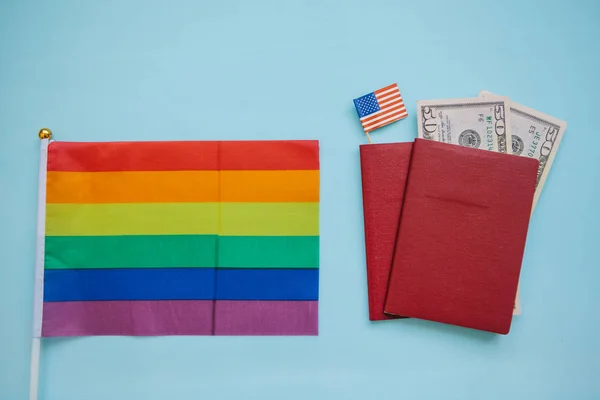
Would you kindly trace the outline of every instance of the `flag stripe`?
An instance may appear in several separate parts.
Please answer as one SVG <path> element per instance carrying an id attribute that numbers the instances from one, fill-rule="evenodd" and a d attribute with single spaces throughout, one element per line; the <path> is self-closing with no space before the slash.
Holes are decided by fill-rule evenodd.
<path id="1" fill-rule="evenodd" d="M 381 122 L 386 121 L 393 117 L 402 115 L 406 116 L 406 110 L 402 107 L 397 109 L 396 109 L 389 112 L 373 120 L 363 124 L 364 128 L 367 129 L 372 129 L 372 127 L 381 124 Z"/>
<path id="2" fill-rule="evenodd" d="M 319 234 L 319 202 L 289 202 L 285 203 L 132 203 L 110 204 L 47 204 L 46 236 L 164 235 L 195 235 L 218 234 L 236 236 L 315 236 Z"/>
<path id="3" fill-rule="evenodd" d="M 406 117 L 407 115 L 406 111 L 398 113 L 394 115 L 384 120 L 379 121 L 365 129 L 372 130 L 377 128 L 378 127 L 384 126 L 390 123 Z"/>
<path id="4" fill-rule="evenodd" d="M 156 268 L 152 269 L 89 269 L 67 270 L 45 270 L 44 302 L 81 301 L 135 300 L 207 300 L 211 299 L 224 300 L 318 300 L 318 269 L 223 269 L 203 268 Z"/>
<path id="5" fill-rule="evenodd" d="M 319 236 L 319 203 L 303 203 L 221 203 L 220 235 L 227 236 Z"/>
<path id="6" fill-rule="evenodd" d="M 111 171 L 162 171 L 185 170 L 218 170 L 218 159 L 219 141 L 165 141 L 163 142 L 51 142 L 49 148 L 48 171 L 69 171 L 88 172 Z"/>
<path id="7" fill-rule="evenodd" d="M 380 92 L 375 94 L 377 100 L 378 99 L 379 100 L 392 94 L 395 95 L 399 95 L 400 93 L 398 88 L 396 86 L 395 88 L 389 89 L 385 91 Z"/>
<path id="8" fill-rule="evenodd" d="M 157 203 L 180 202 L 219 202 L 219 171 L 124 171 L 122 172 L 48 172 L 47 179 L 47 203 Z"/>
<path id="9" fill-rule="evenodd" d="M 214 298 L 215 288 L 215 268 L 152 268 L 150 269 L 83 269 L 61 270 L 45 270 L 45 280 L 44 302 L 77 301 L 126 300 L 209 300 Z"/>
<path id="10" fill-rule="evenodd" d="M 44 303 L 43 324 L 42 337 L 63 336 L 120 335 L 151 336 L 174 335 L 213 335 L 213 300 L 151 300 L 149 301 L 96 301 L 50 302 Z"/>
<path id="11" fill-rule="evenodd" d="M 189 170 L 319 170 L 319 152 L 318 141 L 301 140 L 299 141 L 203 141 L 127 142 L 51 142 L 49 148 L 48 171 L 95 172 L 126 171 L 166 171 Z"/>
<path id="12" fill-rule="evenodd" d="M 218 267 L 232 268 L 319 268 L 319 236 L 220 236 L 218 240 Z"/>
<path id="13" fill-rule="evenodd" d="M 403 104 L 397 103 L 396 104 L 386 107 L 376 114 L 375 113 L 371 115 L 367 118 L 364 118 L 361 122 L 364 126 L 372 121 L 377 120 L 383 118 L 392 112 L 399 110 L 405 110 L 405 108 Z"/>
<path id="14" fill-rule="evenodd" d="M 217 261 L 215 251 L 217 244 L 217 235 L 146 235 L 142 236 L 47 236 L 45 243 L 46 252 L 45 261 L 45 269 L 87 269 L 110 268 L 167 268 L 216 267 Z"/>
<path id="15" fill-rule="evenodd" d="M 220 300 L 215 302 L 215 335 L 318 335 L 318 301 L 232 301 Z"/>
<path id="16" fill-rule="evenodd" d="M 221 186 L 220 197 L 222 202 L 319 202 L 319 170 L 298 170 L 278 171 L 221 171 Z"/>
<path id="17" fill-rule="evenodd" d="M 390 101 L 397 99 L 401 99 L 400 93 L 398 92 L 394 92 L 394 93 L 384 95 L 386 96 L 377 97 L 378 102 L 380 105 L 385 102 Z"/>
<path id="18" fill-rule="evenodd" d="M 218 267 L 239 268 L 319 268 L 319 236 L 231 236 L 201 235 L 146 235 L 144 236 L 54 236 L 46 237 L 46 246 L 45 269 L 88 269 L 111 268 L 175 268 L 216 267 L 218 262 Z M 218 256 L 214 253 L 218 248 Z"/>
<path id="19" fill-rule="evenodd" d="M 403 106 L 404 106 L 401 95 L 400 97 L 396 98 L 393 99 L 380 104 L 381 109 L 382 108 L 385 108 L 391 105 L 399 104 Z"/>
<path id="20" fill-rule="evenodd" d="M 133 203 L 111 204 L 47 204 L 46 236 L 93 236 L 116 235 L 166 235 L 171 234 L 188 235 L 217 234 L 219 225 L 219 203 Z"/>
<path id="21" fill-rule="evenodd" d="M 319 142 L 315 140 L 301 140 L 299 141 L 224 141 L 220 142 L 219 166 L 221 170 L 319 170 Z"/>
<path id="22" fill-rule="evenodd" d="M 404 118 L 408 115 L 404 114 L 397 117 L 394 117 L 390 119 L 382 121 L 381 122 L 380 124 L 372 126 L 373 127 L 368 128 L 368 131 L 374 130 L 375 129 L 386 125 Z"/>
<path id="23" fill-rule="evenodd" d="M 390 85 L 389 85 L 383 88 L 379 89 L 373 92 L 376 94 L 376 95 L 383 92 L 387 91 L 391 89 L 398 88 L 397 84 L 395 83 Z"/>
<path id="24" fill-rule="evenodd" d="M 318 269 L 224 269 L 218 268 L 216 272 L 216 287 L 215 300 L 318 300 Z"/>
<path id="25" fill-rule="evenodd" d="M 151 203 L 186 202 L 216 202 L 220 200 L 226 202 L 319 202 L 319 170 L 274 170 L 270 171 L 149 171 L 101 172 L 48 172 L 47 203 Z"/>

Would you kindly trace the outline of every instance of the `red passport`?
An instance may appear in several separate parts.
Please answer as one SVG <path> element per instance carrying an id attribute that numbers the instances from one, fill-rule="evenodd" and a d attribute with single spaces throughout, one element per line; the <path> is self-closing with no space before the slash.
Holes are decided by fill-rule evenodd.
<path id="1" fill-rule="evenodd" d="M 369 319 L 373 321 L 389 319 L 396 317 L 384 314 L 383 310 L 388 282 L 396 240 L 405 187 L 412 147 L 412 143 L 392 143 L 388 144 L 369 144 L 360 146 L 360 153 L 363 199 L 364 224 L 369 308 Z"/>
<path id="2" fill-rule="evenodd" d="M 401 218 L 384 311 L 391 314 L 424 319 L 503 334 L 507 334 L 510 328 L 536 182 L 538 163 L 536 159 L 503 154 L 425 140 L 417 138 L 414 143 Z"/>

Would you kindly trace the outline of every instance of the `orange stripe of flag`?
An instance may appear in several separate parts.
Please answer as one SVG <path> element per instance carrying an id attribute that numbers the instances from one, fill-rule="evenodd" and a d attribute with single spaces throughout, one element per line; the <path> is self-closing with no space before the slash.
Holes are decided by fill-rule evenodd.
<path id="1" fill-rule="evenodd" d="M 221 171 L 221 202 L 319 202 L 319 170 L 257 171 Z"/>
<path id="2" fill-rule="evenodd" d="M 140 171 L 104 172 L 64 172 L 48 171 L 47 176 L 47 203 L 161 203 L 184 202 L 217 202 L 219 198 L 219 171 Z"/>

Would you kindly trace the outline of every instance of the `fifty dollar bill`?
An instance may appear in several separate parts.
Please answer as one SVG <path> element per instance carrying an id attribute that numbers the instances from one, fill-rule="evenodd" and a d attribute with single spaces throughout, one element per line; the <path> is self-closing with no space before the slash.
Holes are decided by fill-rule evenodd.
<path id="1" fill-rule="evenodd" d="M 509 101 L 508 97 L 493 96 L 489 97 L 417 101 L 418 123 L 418 137 L 437 141 L 493 151 L 508 153 L 507 138 L 510 138 L 508 109 Z"/>
<path id="2" fill-rule="evenodd" d="M 510 101 L 509 110 L 511 145 L 512 154 L 539 159 L 539 165 L 533 207 L 534 208 L 538 200 L 567 126 L 566 122 L 553 117 L 538 111 Z M 496 98 L 495 94 L 485 91 L 481 91 L 479 95 L 481 99 L 489 99 Z"/>

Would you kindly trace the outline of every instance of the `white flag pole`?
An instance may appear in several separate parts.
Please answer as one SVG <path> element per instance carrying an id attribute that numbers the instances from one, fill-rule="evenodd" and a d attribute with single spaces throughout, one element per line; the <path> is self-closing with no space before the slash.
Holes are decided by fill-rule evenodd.
<path id="1" fill-rule="evenodd" d="M 29 400 L 38 400 L 38 392 L 40 357 L 40 353 L 43 304 L 44 259 L 45 238 L 46 196 L 46 186 L 48 147 L 52 134 L 49 129 L 44 128 L 39 131 L 40 145 L 40 157 L 38 187 L 37 233 L 36 240 L 36 249 L 34 287 L 33 324 L 31 351 L 30 376 L 30 383 Z"/>

